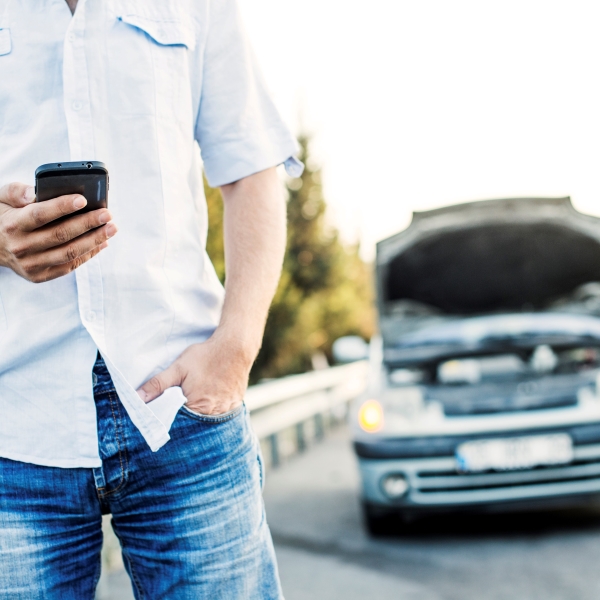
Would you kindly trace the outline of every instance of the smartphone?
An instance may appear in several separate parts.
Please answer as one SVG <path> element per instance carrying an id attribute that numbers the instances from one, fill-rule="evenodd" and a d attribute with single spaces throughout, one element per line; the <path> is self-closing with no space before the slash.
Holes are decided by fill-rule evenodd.
<path id="1" fill-rule="evenodd" d="M 75 194 L 83 195 L 87 201 L 87 205 L 73 214 L 79 214 L 107 207 L 108 199 L 109 180 L 108 171 L 104 163 L 96 161 L 84 161 L 43 164 L 35 170 L 35 182 L 36 201 L 41 202 L 64 195 Z"/>

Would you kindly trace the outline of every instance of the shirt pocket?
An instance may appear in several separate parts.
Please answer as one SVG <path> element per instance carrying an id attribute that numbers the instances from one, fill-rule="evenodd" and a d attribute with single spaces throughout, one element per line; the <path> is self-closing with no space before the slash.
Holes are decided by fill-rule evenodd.
<path id="1" fill-rule="evenodd" d="M 112 104 L 110 108 L 112 114 L 127 115 L 150 115 L 169 119 L 182 112 L 187 99 L 191 97 L 189 54 L 196 46 L 196 34 L 190 23 L 186 21 L 183 12 L 172 6 L 163 6 L 155 3 L 141 4 L 137 2 L 127 2 L 116 13 L 117 23 L 113 30 L 108 48 L 109 53 L 111 90 L 110 97 Z"/>
<path id="2" fill-rule="evenodd" d="M 0 28 L 0 56 L 6 55 L 10 53 L 12 49 L 12 45 L 10 33 L 10 29 L 6 28 Z"/>
<path id="3" fill-rule="evenodd" d="M 6 315 L 2 299 L 2 292 L 0 288 L 0 331 L 6 330 L 8 326 L 7 321 Z"/>
<path id="4" fill-rule="evenodd" d="M 156 43 L 163 46 L 182 46 L 190 50 L 195 48 L 195 38 L 194 31 L 178 17 L 175 15 L 169 15 L 150 17 L 140 14 L 123 11 L 117 17 L 118 20 L 145 33 Z"/>

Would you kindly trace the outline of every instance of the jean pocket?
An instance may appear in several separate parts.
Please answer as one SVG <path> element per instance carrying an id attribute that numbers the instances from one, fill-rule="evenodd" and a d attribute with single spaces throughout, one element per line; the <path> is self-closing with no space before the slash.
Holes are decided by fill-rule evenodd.
<path id="1" fill-rule="evenodd" d="M 222 423 L 231 420 L 240 414 L 243 410 L 245 406 L 244 403 L 237 407 L 225 413 L 213 415 L 209 415 L 198 413 L 188 408 L 185 404 L 181 407 L 181 411 L 184 415 L 199 421 L 207 423 Z"/>

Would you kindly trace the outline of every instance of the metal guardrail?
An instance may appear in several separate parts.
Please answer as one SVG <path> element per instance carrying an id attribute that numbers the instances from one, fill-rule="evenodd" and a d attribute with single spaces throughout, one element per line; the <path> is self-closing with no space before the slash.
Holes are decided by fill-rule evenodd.
<path id="1" fill-rule="evenodd" d="M 318 439 L 323 436 L 326 429 L 334 423 L 345 418 L 349 402 L 355 398 L 364 390 L 366 384 L 367 360 L 346 365 L 282 378 L 252 386 L 247 390 L 245 402 L 250 413 L 253 427 L 259 439 L 269 466 L 277 466 L 284 457 L 303 450 L 310 439 Z"/>

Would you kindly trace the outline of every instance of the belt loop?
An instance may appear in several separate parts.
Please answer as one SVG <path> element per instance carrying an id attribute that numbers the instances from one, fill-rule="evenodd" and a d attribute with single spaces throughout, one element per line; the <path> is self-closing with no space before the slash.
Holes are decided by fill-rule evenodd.
<path id="1" fill-rule="evenodd" d="M 103 470 L 103 467 L 93 468 L 93 473 L 95 481 L 96 488 L 99 490 L 106 488 L 106 482 Z"/>

